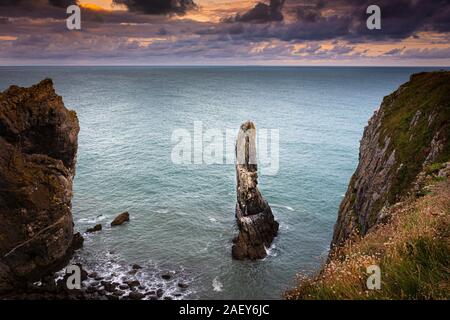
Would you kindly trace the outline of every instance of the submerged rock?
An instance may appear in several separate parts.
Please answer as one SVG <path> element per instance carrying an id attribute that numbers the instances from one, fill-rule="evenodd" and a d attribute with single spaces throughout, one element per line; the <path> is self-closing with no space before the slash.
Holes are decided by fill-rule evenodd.
<path id="1" fill-rule="evenodd" d="M 172 278 L 172 274 L 168 273 L 165 273 L 161 275 L 161 278 L 165 280 L 170 280 Z"/>
<path id="2" fill-rule="evenodd" d="M 74 237 L 73 222 L 71 211 L 72 187 L 75 170 L 79 126 L 76 113 L 65 108 L 62 98 L 56 94 L 51 80 L 47 79 L 29 88 L 11 87 L 0 94 L 0 222 L 0 292 L 17 287 L 22 283 L 36 280 L 49 272 L 56 271 L 67 263 L 74 249 L 82 246 L 82 238 L 78 233 Z"/>
<path id="3" fill-rule="evenodd" d="M 129 214 L 128 212 L 124 212 L 119 215 L 111 222 L 111 226 L 116 226 L 121 225 L 126 222 L 129 221 Z"/>
<path id="4" fill-rule="evenodd" d="M 146 295 L 140 292 L 134 291 L 129 293 L 128 297 L 133 300 L 140 300 L 144 298 L 145 296 Z"/>
<path id="5" fill-rule="evenodd" d="M 84 237 L 83 239 L 82 235 L 78 232 L 73 235 L 73 236 L 71 248 L 73 250 L 77 250 L 83 247 L 84 241 Z"/>
<path id="6" fill-rule="evenodd" d="M 115 292 L 117 289 L 118 284 L 113 282 L 107 281 L 101 281 L 101 283 L 104 288 L 107 292 Z"/>
<path id="7" fill-rule="evenodd" d="M 102 273 L 104 280 L 98 281 L 94 279 L 99 277 L 99 273 L 103 271 L 84 270 L 84 266 L 79 263 L 74 263 L 81 268 L 81 290 L 67 289 L 67 282 L 71 273 L 62 273 L 62 271 L 46 276 L 34 283 L 30 283 L 23 287 L 0 295 L 0 299 L 38 299 L 93 300 L 119 299 L 124 300 L 139 300 L 143 299 L 154 300 L 162 299 L 167 296 L 169 292 L 176 292 L 170 295 L 173 299 L 186 296 L 190 293 L 184 289 L 189 285 L 177 285 L 181 281 L 169 283 L 163 283 L 152 277 L 145 276 L 139 279 L 125 276 L 117 277 L 117 273 L 121 274 L 121 271 L 110 272 Z M 158 271 L 154 269 L 149 269 L 145 266 L 141 266 L 145 273 L 152 273 L 156 277 Z M 128 268 L 132 267 L 132 265 L 126 265 L 122 272 Z M 162 290 L 164 286 L 167 291 Z"/>
<path id="8" fill-rule="evenodd" d="M 88 279 L 88 273 L 80 263 L 76 263 L 76 264 L 80 269 L 81 275 L 80 273 L 81 277 L 81 281 L 84 281 Z"/>
<path id="9" fill-rule="evenodd" d="M 120 284 L 119 287 L 119 289 L 124 290 L 128 290 L 129 288 L 130 287 L 126 284 Z"/>
<path id="10" fill-rule="evenodd" d="M 130 280 L 132 281 L 127 281 L 126 283 L 130 288 L 137 287 L 141 285 L 139 281 L 137 280 Z"/>
<path id="11" fill-rule="evenodd" d="M 241 125 L 237 139 L 236 146 L 236 165 L 237 187 L 237 201 L 235 213 L 239 232 L 238 236 L 233 240 L 232 253 L 233 258 L 241 260 L 246 258 L 253 259 L 260 259 L 266 257 L 267 253 L 265 248 L 269 248 L 278 231 L 279 225 L 275 220 L 268 202 L 263 198 L 257 186 L 256 137 L 256 128 L 252 122 L 247 122 Z"/>
<path id="12" fill-rule="evenodd" d="M 89 227 L 86 231 L 86 233 L 91 233 L 99 231 L 103 230 L 102 229 L 102 225 L 100 224 L 95 225 L 94 227 L 90 228 Z"/>

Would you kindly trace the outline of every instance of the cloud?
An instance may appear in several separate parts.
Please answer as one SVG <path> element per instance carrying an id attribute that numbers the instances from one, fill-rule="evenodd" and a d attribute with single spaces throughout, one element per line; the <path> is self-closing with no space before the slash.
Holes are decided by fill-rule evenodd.
<path id="1" fill-rule="evenodd" d="M 197 7 L 193 0 L 113 0 L 113 3 L 118 4 L 125 5 L 130 11 L 141 12 L 145 14 L 163 15 L 166 14 L 185 14 L 189 10 L 191 10 Z"/>
<path id="2" fill-rule="evenodd" d="M 62 8 L 66 8 L 71 5 L 74 4 L 78 3 L 77 2 L 76 0 L 49 0 L 49 4 L 56 7 Z"/>
<path id="3" fill-rule="evenodd" d="M 167 6 L 162 9 L 152 1 L 136 1 L 126 0 L 128 10 L 92 10 L 82 7 L 82 30 L 74 32 L 67 30 L 64 19 L 68 16 L 62 6 L 65 1 L 51 0 L 30 0 L 12 1 L 0 0 L 0 43 L 0 63 L 4 64 L 10 61 L 44 61 L 48 63 L 75 63 L 81 61 L 119 63 L 191 63 L 208 61 L 212 63 L 243 61 L 341 61 L 345 59 L 383 59 L 391 61 L 403 61 L 436 59 L 450 64 L 449 0 L 426 1 L 422 0 L 377 0 L 382 12 L 382 30 L 368 30 L 365 25 L 367 17 L 366 10 L 369 0 L 340 0 L 328 1 L 276 0 L 263 2 L 258 12 L 257 6 L 237 16 L 235 7 L 229 6 L 224 16 L 231 16 L 230 21 L 193 21 L 189 15 L 181 16 L 193 1 L 164 2 Z M 197 10 L 201 15 L 210 12 L 200 6 Z M 114 1 L 124 4 L 123 0 Z"/>
<path id="4" fill-rule="evenodd" d="M 50 6 L 62 8 L 66 8 L 70 5 L 75 4 L 78 2 L 75 0 L 0 0 L 0 6 L 7 7 L 32 7 L 36 8 Z"/>
<path id="5" fill-rule="evenodd" d="M 5 0 L 0 0 L 0 16 L 7 17 L 24 17 L 45 18 L 49 17 L 54 18 L 66 17 L 66 9 L 69 5 L 78 3 L 76 0 Z"/>
<path id="6" fill-rule="evenodd" d="M 396 48 L 392 49 L 384 53 L 384 55 L 396 55 L 400 54 L 403 50 L 405 48 Z"/>
<path id="7" fill-rule="evenodd" d="M 328 27 L 332 27 L 329 24 L 331 18 L 336 28 L 342 30 L 346 30 L 346 37 L 349 39 L 358 39 L 362 38 L 377 39 L 403 39 L 411 36 L 420 31 L 450 31 L 450 0 L 437 0 L 433 1 L 425 0 L 377 0 L 375 3 L 371 0 L 343 0 L 329 1 L 315 0 L 307 2 L 300 0 L 291 0 L 289 10 L 295 13 L 297 22 L 302 28 L 309 26 L 315 25 L 314 30 L 318 30 Z M 369 15 L 365 13 L 367 8 L 370 4 L 375 4 L 379 6 L 381 10 L 381 30 L 369 30 L 366 26 L 366 21 Z M 329 38 L 336 36 L 334 30 L 329 29 Z M 320 32 L 320 38 L 326 37 L 326 33 Z"/>
<path id="8" fill-rule="evenodd" d="M 242 14 L 237 14 L 233 17 L 228 18 L 223 21 L 228 22 L 244 22 L 261 23 L 265 23 L 275 21 L 283 21 L 283 16 L 282 11 L 285 0 L 270 0 L 270 3 L 268 4 L 262 2 L 258 2 L 253 8 L 246 12 Z"/>
<path id="9" fill-rule="evenodd" d="M 391 56 L 401 59 L 421 59 L 419 60 L 426 59 L 449 59 L 450 55 L 450 47 L 445 48 L 417 48 L 398 50 L 391 52 Z"/>
<path id="10" fill-rule="evenodd" d="M 243 14 L 224 20 L 236 24 L 246 23 L 246 27 L 240 26 L 236 27 L 222 26 L 214 28 L 215 32 L 233 34 L 236 35 L 238 29 L 240 37 L 255 41 L 263 41 L 269 39 L 279 39 L 285 41 L 306 41 L 342 39 L 355 43 L 383 41 L 397 41 L 415 36 L 420 32 L 450 32 L 450 0 L 376 0 L 381 9 L 381 30 L 369 30 L 365 24 L 369 16 L 366 12 L 367 7 L 372 4 L 373 0 L 337 0 L 333 1 L 313 0 L 288 0 L 286 1 L 271 1 L 270 5 L 259 3 L 251 10 Z M 275 24 L 267 23 L 275 20 L 270 13 L 269 6 L 274 6 L 278 8 L 279 16 L 284 17 L 283 22 Z M 214 32 L 210 29 L 207 33 Z"/>

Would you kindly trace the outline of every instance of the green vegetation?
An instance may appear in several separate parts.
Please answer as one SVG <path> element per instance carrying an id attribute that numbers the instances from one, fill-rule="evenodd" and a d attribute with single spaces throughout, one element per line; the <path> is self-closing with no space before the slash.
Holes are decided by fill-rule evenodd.
<path id="1" fill-rule="evenodd" d="M 389 209 L 391 220 L 387 223 L 376 227 L 363 238 L 352 242 L 348 242 L 330 258 L 319 274 L 311 278 L 307 277 L 300 277 L 298 286 L 284 295 L 288 299 L 450 299 L 450 178 L 445 180 L 433 185 L 428 194 L 420 198 L 411 198 Z M 366 284 L 366 267 L 374 264 L 380 266 L 381 272 L 381 290 L 368 290 Z M 434 182 L 430 176 L 429 183 Z"/>
<path id="2" fill-rule="evenodd" d="M 432 175 L 430 174 L 434 174 L 438 173 L 438 171 L 444 167 L 444 164 L 442 163 L 434 163 L 432 164 L 427 166 L 426 169 L 426 173 Z"/>
<path id="3" fill-rule="evenodd" d="M 440 141 L 444 142 L 437 158 L 432 160 L 439 162 L 447 161 L 450 157 L 450 122 L 450 72 L 446 71 L 413 74 L 409 82 L 403 85 L 395 92 L 384 98 L 382 107 L 383 111 L 381 131 L 379 142 L 380 146 L 384 146 L 385 142 L 390 139 L 389 147 L 386 151 L 386 158 L 395 150 L 395 158 L 396 162 L 391 173 L 394 178 L 387 197 L 381 197 L 373 207 L 370 218 L 374 223 L 379 212 L 385 203 L 393 204 L 407 194 L 413 181 L 421 170 L 428 154 L 434 137 L 438 136 Z"/>
<path id="4" fill-rule="evenodd" d="M 450 72 L 435 72 L 431 73 L 421 73 L 412 76 L 411 81 L 397 92 L 389 96 L 387 101 L 395 101 L 387 107 L 382 120 L 383 126 L 379 143 L 383 144 L 387 135 L 392 139 L 391 150 L 395 148 L 397 167 L 403 163 L 401 170 L 392 188 L 390 203 L 394 201 L 396 196 L 402 194 L 421 170 L 430 145 L 434 135 L 438 133 L 442 137 L 450 137 Z M 434 160 L 439 162 L 450 158 L 450 141 L 446 140 L 439 158 Z"/>

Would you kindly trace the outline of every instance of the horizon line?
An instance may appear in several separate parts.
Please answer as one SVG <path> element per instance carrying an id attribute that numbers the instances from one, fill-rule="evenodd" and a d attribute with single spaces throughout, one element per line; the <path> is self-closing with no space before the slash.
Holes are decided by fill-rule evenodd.
<path id="1" fill-rule="evenodd" d="M 370 68 L 441 68 L 450 68 L 450 65 L 362 65 L 322 65 L 296 65 L 288 64 L 284 65 L 270 64 L 204 64 L 206 65 L 198 64 L 134 64 L 82 64 L 78 65 L 70 64 L 53 64 L 49 65 L 45 64 L 24 64 L 12 65 L 0 64 L 0 67 L 71 67 L 311 67 L 344 68 L 354 67 L 357 68 L 363 67 Z"/>

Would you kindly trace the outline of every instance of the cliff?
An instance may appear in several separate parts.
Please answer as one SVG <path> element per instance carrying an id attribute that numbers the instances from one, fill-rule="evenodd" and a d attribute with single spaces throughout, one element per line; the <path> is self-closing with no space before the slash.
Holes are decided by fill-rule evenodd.
<path id="1" fill-rule="evenodd" d="M 35 281 L 47 273 L 62 267 L 71 256 L 73 250 L 80 245 L 81 237 L 74 234 L 71 210 L 72 186 L 75 170 L 79 126 L 76 113 L 65 108 L 61 97 L 56 94 L 51 80 L 47 79 L 29 88 L 11 87 L 0 94 L 0 277 L 0 292 L 16 288 L 28 281 Z"/>
<path id="2" fill-rule="evenodd" d="M 316 275 L 311 276 L 299 275 L 298 286 L 285 294 L 286 299 L 448 299 L 450 295 L 450 277 L 448 273 L 450 264 L 450 71 L 413 74 L 410 80 L 389 96 L 385 97 L 380 107 L 369 121 L 360 144 L 359 164 L 350 181 L 347 192 L 340 206 L 337 222 L 335 226 L 331 249 L 328 259 Z M 367 267 L 373 265 L 379 266 L 381 273 L 381 289 L 369 290 L 366 282 L 368 278 Z"/>
<path id="3" fill-rule="evenodd" d="M 266 251 L 270 246 L 274 238 L 277 234 L 279 225 L 275 220 L 268 202 L 263 198 L 258 188 L 256 156 L 256 130 L 255 125 L 251 122 L 245 122 L 240 128 L 237 139 L 236 146 L 236 166 L 237 188 L 237 202 L 235 212 L 236 219 L 239 232 L 238 236 L 233 239 L 232 254 L 233 258 L 241 260 L 247 258 L 252 259 L 260 259 L 266 257 L 267 253 Z"/>
<path id="4" fill-rule="evenodd" d="M 428 170 L 423 179 L 422 195 L 418 197 L 412 195 L 385 210 L 390 217 L 389 222 L 376 224 L 363 238 L 348 241 L 332 254 L 327 262 L 316 275 L 311 276 L 299 275 L 298 286 L 285 294 L 286 299 L 330 299 L 334 300 L 347 299 L 450 299 L 450 275 L 448 271 L 450 267 L 450 162 Z M 368 266 L 378 265 L 380 272 L 380 289 L 369 289 L 366 283 L 369 279 Z"/>
<path id="5" fill-rule="evenodd" d="M 380 107 L 372 117 L 364 131 L 360 146 L 359 164 L 349 183 L 348 189 L 340 206 L 337 222 L 334 229 L 332 246 L 339 246 L 353 235 L 365 235 L 372 227 L 386 219 L 387 208 L 408 195 L 417 191 L 413 186 L 419 175 L 428 165 L 448 161 L 450 153 L 450 72 L 432 72 L 412 75 L 410 81 L 402 85 L 395 92 L 384 98 Z"/>

